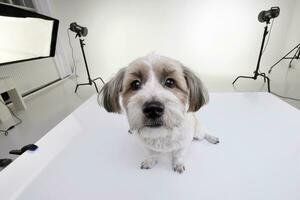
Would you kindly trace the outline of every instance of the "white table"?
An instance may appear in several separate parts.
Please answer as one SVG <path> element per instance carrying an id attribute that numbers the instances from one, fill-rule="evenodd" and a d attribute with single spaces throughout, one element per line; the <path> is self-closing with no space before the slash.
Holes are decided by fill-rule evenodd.
<path id="1" fill-rule="evenodd" d="M 220 138 L 221 143 L 217 145 L 212 145 L 206 142 L 193 142 L 187 160 L 187 170 L 182 175 L 172 172 L 170 160 L 164 159 L 151 170 L 139 170 L 139 164 L 145 157 L 145 152 L 142 146 L 138 145 L 135 137 L 127 133 L 128 127 L 125 116 L 106 113 L 103 109 L 98 107 L 94 96 L 81 106 L 36 143 L 40 148 L 35 152 L 26 152 L 0 173 L 0 199 L 26 199 L 30 200 L 61 199 L 128 199 L 132 200 L 149 199 L 181 199 L 190 200 L 194 199 L 262 200 L 300 200 L 300 112 L 271 94 L 265 93 L 212 93 L 210 104 L 201 110 L 198 114 L 203 123 Z"/>

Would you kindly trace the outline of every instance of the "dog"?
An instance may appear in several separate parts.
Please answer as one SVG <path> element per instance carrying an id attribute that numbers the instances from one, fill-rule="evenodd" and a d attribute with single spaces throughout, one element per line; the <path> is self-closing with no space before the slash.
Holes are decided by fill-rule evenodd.
<path id="1" fill-rule="evenodd" d="M 129 124 L 130 129 L 129 132 L 136 135 L 149 152 L 148 156 L 141 164 L 141 169 L 151 169 L 157 162 L 160 154 L 166 152 L 171 152 L 172 158 L 173 168 L 175 172 L 181 173 L 185 171 L 184 158 L 188 148 L 193 140 L 200 140 L 205 139 L 209 142 L 215 144 L 219 143 L 219 138 L 208 134 L 200 123 L 196 118 L 194 112 L 198 111 L 201 107 L 208 103 L 209 99 L 208 93 L 200 79 L 193 72 L 178 61 L 167 57 L 153 53 L 143 57 L 139 58 L 130 63 L 127 67 L 122 68 L 110 81 L 103 86 L 98 97 L 99 102 L 108 112 L 119 113 L 125 111 Z"/>

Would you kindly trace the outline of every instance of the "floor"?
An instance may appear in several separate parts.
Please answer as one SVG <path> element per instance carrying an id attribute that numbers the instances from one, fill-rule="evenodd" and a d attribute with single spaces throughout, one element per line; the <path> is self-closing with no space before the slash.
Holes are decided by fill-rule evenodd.
<path id="1" fill-rule="evenodd" d="M 1 199 L 35 200 L 70 199 L 74 200 L 89 199 L 128 199 L 133 200 L 148 199 L 197 200 L 202 199 L 217 200 L 221 199 L 240 200 L 264 200 L 268 199 L 277 200 L 299 200 L 300 171 L 299 136 L 300 128 L 299 124 L 300 112 L 272 95 L 267 93 L 244 93 L 231 92 L 227 93 L 211 93 L 209 104 L 196 114 L 201 121 L 211 134 L 219 138 L 220 143 L 212 144 L 206 141 L 194 141 L 187 152 L 184 163 L 185 171 L 181 174 L 173 171 L 171 155 L 166 153 L 159 156 L 157 164 L 151 170 L 140 170 L 140 163 L 147 158 L 147 152 L 134 133 L 127 133 L 128 125 L 126 117 L 114 114 L 109 114 L 103 109 L 99 108 L 96 98 L 90 99 L 46 135 L 37 144 L 41 148 L 33 153 L 25 153 L 22 158 L 14 161 L 7 170 L 3 170 L 0 174 L 0 189 Z M 161 149 L 163 147 L 156 143 Z"/>
<path id="2" fill-rule="evenodd" d="M 0 158 L 10 158 L 14 159 L 18 156 L 8 154 L 8 152 L 13 149 L 18 149 L 27 144 L 36 142 L 50 130 L 72 112 L 79 106 L 95 93 L 95 89 L 92 87 L 86 86 L 79 88 L 77 94 L 74 93 L 75 81 L 71 79 L 67 79 L 56 86 L 25 99 L 28 108 L 26 111 L 16 112 L 16 113 L 24 122 L 10 131 L 8 137 L 0 133 Z M 238 92 L 253 91 L 266 91 L 266 84 L 264 84 L 263 80 L 255 80 L 240 79 L 233 87 L 231 83 L 235 77 L 226 77 L 228 78 L 221 77 L 203 76 L 202 78 L 210 92 L 230 92 L 234 91 Z M 272 87 L 274 91 L 284 95 L 296 95 L 300 96 L 299 91 L 300 86 L 298 81 L 296 82 L 300 70 L 299 70 L 290 74 L 285 74 L 283 85 L 279 77 L 277 82 L 272 82 Z M 282 99 L 297 108 L 300 109 L 300 102 Z M 272 76 L 276 76 L 275 72 Z"/>
<path id="3" fill-rule="evenodd" d="M 3 135 L 5 134 L 0 134 L 0 158 L 15 158 L 18 156 L 10 155 L 8 152 L 13 149 L 18 149 L 27 144 L 31 143 L 35 143 L 37 141 L 56 125 L 72 112 L 93 94 L 95 89 L 91 87 L 85 87 L 79 88 L 77 94 L 74 93 L 75 85 L 73 80 L 68 79 L 64 81 L 60 84 L 47 90 L 35 95 L 25 99 L 25 102 L 28 108 L 24 111 L 19 111 L 15 113 L 24 121 L 19 125 L 10 131 L 8 136 Z"/>

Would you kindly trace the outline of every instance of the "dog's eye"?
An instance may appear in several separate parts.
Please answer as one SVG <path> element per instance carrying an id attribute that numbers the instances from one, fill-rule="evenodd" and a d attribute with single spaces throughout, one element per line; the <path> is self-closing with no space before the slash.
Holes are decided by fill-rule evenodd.
<path id="1" fill-rule="evenodd" d="M 131 89 L 133 90 L 137 90 L 141 88 L 141 82 L 138 80 L 134 80 L 131 84 Z"/>
<path id="2" fill-rule="evenodd" d="M 171 78 L 168 78 L 167 80 L 166 78 L 165 85 L 166 86 L 170 88 L 174 88 L 175 86 L 175 80 Z"/>

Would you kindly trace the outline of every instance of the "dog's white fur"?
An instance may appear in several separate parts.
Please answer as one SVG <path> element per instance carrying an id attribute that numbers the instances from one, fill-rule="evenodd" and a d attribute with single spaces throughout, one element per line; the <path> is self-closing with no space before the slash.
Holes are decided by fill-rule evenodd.
<path id="1" fill-rule="evenodd" d="M 172 59 L 155 54 L 150 55 L 140 58 L 130 63 L 128 67 L 124 68 L 109 82 L 105 85 L 102 91 L 103 94 L 101 100 L 102 105 L 110 112 L 120 112 L 121 107 L 117 104 L 120 102 L 127 115 L 128 120 L 130 127 L 130 132 L 137 136 L 140 141 L 149 150 L 149 155 L 141 164 L 141 169 L 150 169 L 156 164 L 160 154 L 166 152 L 172 152 L 173 168 L 176 172 L 182 173 L 185 169 L 184 160 L 185 154 L 193 139 L 201 140 L 205 139 L 210 142 L 215 144 L 219 142 L 218 138 L 207 134 L 207 133 L 196 118 L 194 112 L 188 112 L 191 102 L 190 97 L 194 91 L 201 93 L 199 98 L 203 98 L 201 104 L 197 109 L 208 101 L 208 94 L 201 82 L 197 82 L 202 85 L 196 85 L 197 90 L 192 86 L 187 84 L 182 86 L 190 89 L 188 93 L 183 92 L 186 102 L 179 98 L 170 88 L 166 88 L 159 79 L 157 73 L 154 68 L 155 63 L 160 62 L 160 68 L 168 67 L 178 71 L 179 77 L 182 82 L 183 78 L 188 79 L 184 75 L 188 76 L 188 74 L 183 73 L 184 69 L 181 63 Z M 158 127 L 149 127 L 145 125 L 145 117 L 143 111 L 143 105 L 152 100 L 163 103 L 164 107 L 164 113 L 162 117 L 163 125 Z M 143 65 L 144 71 L 146 68 L 147 74 L 147 80 L 143 83 L 141 88 L 130 95 L 124 103 L 123 97 L 127 95 L 124 92 L 125 83 L 129 76 L 129 72 L 133 69 L 139 68 L 138 65 Z M 192 76 L 193 81 L 199 81 L 196 76 Z M 121 101 L 116 95 L 121 97 Z"/>

